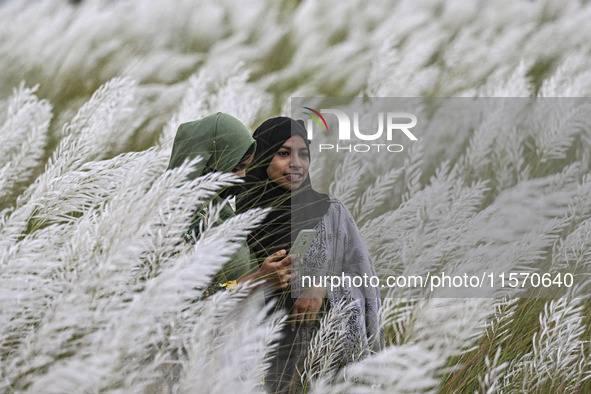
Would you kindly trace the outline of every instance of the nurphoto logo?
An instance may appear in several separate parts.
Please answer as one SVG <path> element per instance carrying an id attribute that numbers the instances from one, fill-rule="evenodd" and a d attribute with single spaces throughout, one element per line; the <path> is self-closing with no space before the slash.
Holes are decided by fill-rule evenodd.
<path id="1" fill-rule="evenodd" d="M 395 143 L 390 143 L 396 138 L 403 135 L 411 141 L 418 141 L 418 138 L 409 130 L 417 125 L 417 118 L 413 113 L 399 112 L 377 112 L 377 131 L 364 129 L 360 125 L 360 117 L 358 112 L 353 112 L 353 119 L 352 123 L 348 114 L 343 110 L 331 108 L 321 109 L 318 111 L 310 107 L 301 107 L 311 112 L 303 112 L 310 117 L 305 123 L 308 139 L 313 140 L 314 134 L 315 122 L 319 127 L 321 132 L 329 130 L 327 122 L 323 115 L 326 114 L 334 115 L 338 123 L 338 144 L 323 143 L 319 144 L 319 152 L 330 150 L 354 152 L 386 151 L 394 153 L 403 151 L 403 145 Z M 377 141 L 383 139 L 384 131 L 387 143 L 381 143 L 341 144 L 344 142 L 351 142 L 353 133 L 353 138 L 363 141 Z"/>

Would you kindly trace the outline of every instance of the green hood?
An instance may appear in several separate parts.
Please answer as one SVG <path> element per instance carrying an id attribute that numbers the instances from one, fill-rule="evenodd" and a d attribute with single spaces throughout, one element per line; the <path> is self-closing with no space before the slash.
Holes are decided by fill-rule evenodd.
<path id="1" fill-rule="evenodd" d="M 168 169 L 172 169 L 181 165 L 187 160 L 191 160 L 198 156 L 204 158 L 196 166 L 194 171 L 187 177 L 191 180 L 212 171 L 229 172 L 235 168 L 251 146 L 256 144 L 249 131 L 239 120 L 227 114 L 217 113 L 198 120 L 181 124 L 176 134 Z M 208 292 L 210 293 L 220 288 L 219 285 L 232 280 L 236 280 L 256 270 L 258 267 L 251 265 L 248 245 L 242 242 L 240 247 L 231 258 L 214 277 Z M 193 233 L 202 219 L 208 215 L 202 204 L 195 208 L 195 214 L 191 223 L 189 233 Z M 224 204 L 214 225 L 218 225 L 235 215 L 229 204 Z M 223 204 L 220 196 L 214 196 L 213 201 L 218 204 Z"/>
<path id="2" fill-rule="evenodd" d="M 176 168 L 187 160 L 191 160 L 197 156 L 201 156 L 203 160 L 196 165 L 195 170 L 189 176 L 190 180 L 210 172 L 216 171 L 223 172 L 230 172 L 241 160 L 250 146 L 256 143 L 248 129 L 237 119 L 227 114 L 219 112 L 202 119 L 181 124 L 178 129 L 175 137 L 168 169 Z"/>

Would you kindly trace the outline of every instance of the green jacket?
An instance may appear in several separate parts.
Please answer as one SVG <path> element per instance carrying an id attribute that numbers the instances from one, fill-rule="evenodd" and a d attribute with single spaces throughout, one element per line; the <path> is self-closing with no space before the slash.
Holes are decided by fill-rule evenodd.
<path id="1" fill-rule="evenodd" d="M 211 172 L 229 172 L 236 167 L 251 145 L 256 144 L 249 131 L 239 120 L 227 114 L 218 112 L 202 119 L 181 124 L 178 129 L 175 137 L 168 169 L 178 167 L 186 161 L 201 155 L 203 159 L 196 166 L 194 171 L 189 174 L 188 179 L 193 179 Z M 220 284 L 235 280 L 254 271 L 255 267 L 251 264 L 250 253 L 247 244 L 243 243 L 227 264 L 215 275 L 212 286 L 214 288 Z M 205 207 L 209 204 L 202 204 L 196 207 L 196 213 L 191 224 L 191 229 L 198 228 L 199 221 L 206 215 Z M 227 203 L 221 211 L 219 218 L 213 225 L 219 225 L 236 214 Z M 213 203 L 222 204 L 223 200 L 217 194 L 213 199 Z"/>

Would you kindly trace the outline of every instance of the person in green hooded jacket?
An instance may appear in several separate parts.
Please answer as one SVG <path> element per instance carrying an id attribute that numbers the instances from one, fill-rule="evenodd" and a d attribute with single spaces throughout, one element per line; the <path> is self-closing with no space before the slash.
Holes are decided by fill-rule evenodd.
<path id="1" fill-rule="evenodd" d="M 202 157 L 188 177 L 191 180 L 211 172 L 231 172 L 244 178 L 246 169 L 253 159 L 256 143 L 249 131 L 239 120 L 227 114 L 218 112 L 201 119 L 181 124 L 178 129 L 174 141 L 168 169 L 176 168 L 186 161 L 191 160 L 198 156 Z M 217 289 L 221 285 L 251 281 L 266 281 L 272 288 L 281 289 L 287 287 L 291 278 L 291 264 L 293 256 L 285 257 L 286 251 L 282 250 L 266 258 L 258 267 L 252 262 L 248 245 L 244 242 L 231 258 L 214 277 L 212 285 L 209 291 Z M 197 209 L 185 238 L 186 242 L 194 239 L 197 235 L 200 221 L 207 220 L 206 204 L 201 204 Z M 217 194 L 212 200 L 213 204 L 223 205 L 217 220 L 213 225 L 219 225 L 235 215 L 234 209 Z"/>

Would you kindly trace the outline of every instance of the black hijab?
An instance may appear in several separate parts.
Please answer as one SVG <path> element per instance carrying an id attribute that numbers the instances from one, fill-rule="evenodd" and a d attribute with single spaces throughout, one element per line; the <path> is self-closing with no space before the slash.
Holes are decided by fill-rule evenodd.
<path id="1" fill-rule="evenodd" d="M 311 229 L 319 222 L 327 211 L 330 204 L 327 195 L 316 192 L 312 187 L 309 174 L 306 179 L 298 189 L 293 191 L 285 189 L 270 180 L 267 174 L 267 169 L 276 153 L 286 141 L 296 135 L 301 136 L 309 149 L 306 131 L 302 121 L 297 121 L 287 117 L 277 117 L 266 120 L 255 131 L 253 136 L 257 144 L 253 161 L 247 173 L 245 185 L 247 191 L 240 196 L 237 201 L 237 211 L 242 212 L 255 207 L 273 208 L 265 220 L 249 237 L 249 245 L 260 261 L 271 254 L 282 249 L 289 249 L 297 234 L 303 229 Z"/>

